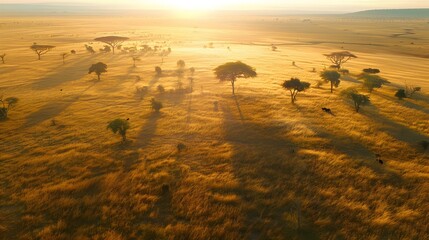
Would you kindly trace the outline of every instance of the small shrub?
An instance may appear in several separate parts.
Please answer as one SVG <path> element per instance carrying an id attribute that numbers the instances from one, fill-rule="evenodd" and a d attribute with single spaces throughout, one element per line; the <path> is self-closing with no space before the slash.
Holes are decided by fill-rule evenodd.
<path id="1" fill-rule="evenodd" d="M 407 97 L 406 93 L 404 89 L 400 89 L 395 93 L 395 98 L 396 96 L 399 100 L 403 100 L 402 99 Z"/>
<path id="2" fill-rule="evenodd" d="M 379 69 L 367 68 L 362 70 L 364 71 L 362 72 L 366 73 L 371 74 L 376 74 L 380 73 L 380 70 Z"/>
<path id="3" fill-rule="evenodd" d="M 143 99 L 144 95 L 148 93 L 148 88 L 147 86 L 143 86 L 141 87 L 136 87 L 136 93 L 139 97 L 140 95 L 140 99 Z"/>
<path id="4" fill-rule="evenodd" d="M 165 93 L 165 87 L 164 89 L 163 85 L 158 85 L 157 88 L 158 92 L 161 94 Z"/>
<path id="5" fill-rule="evenodd" d="M 156 65 L 155 70 L 157 76 L 161 76 L 162 75 L 162 71 L 161 67 L 157 66 Z"/>
<path id="6" fill-rule="evenodd" d="M 159 112 L 163 107 L 162 103 L 160 101 L 156 101 L 153 97 L 151 100 L 151 107 L 155 112 Z"/>
<path id="7" fill-rule="evenodd" d="M 416 92 L 420 92 L 421 91 L 421 87 L 417 87 L 406 85 L 405 88 L 405 92 L 407 97 L 411 98 Z"/>
<path id="8" fill-rule="evenodd" d="M 178 153 L 179 152 L 181 152 L 186 149 L 186 145 L 182 143 L 179 143 L 177 146 Z"/>

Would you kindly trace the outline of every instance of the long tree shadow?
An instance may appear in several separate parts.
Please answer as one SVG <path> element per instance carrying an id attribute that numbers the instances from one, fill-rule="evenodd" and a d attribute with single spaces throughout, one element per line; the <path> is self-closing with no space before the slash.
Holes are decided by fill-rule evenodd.
<path id="1" fill-rule="evenodd" d="M 56 70 L 56 72 L 49 75 L 43 77 L 33 83 L 33 89 L 38 90 L 45 90 L 62 84 L 67 82 L 79 79 L 89 73 L 87 70 L 90 64 L 92 56 L 89 56 L 82 58 L 78 61 L 68 64 L 65 66 L 59 66 Z"/>
<path id="2" fill-rule="evenodd" d="M 295 189 L 288 187 L 288 175 L 295 171 L 288 161 L 295 158 L 298 146 L 293 142 L 283 136 L 284 126 L 270 126 L 248 121 L 244 122 L 235 118 L 229 106 L 222 106 L 221 106 L 224 116 L 224 127 L 225 141 L 233 145 L 233 154 L 231 160 L 235 177 L 239 180 L 241 187 L 236 190 L 244 202 L 241 207 L 246 220 L 245 225 L 250 226 L 243 230 L 244 239 L 269 239 L 277 234 L 277 236 L 291 236 L 291 238 L 318 239 L 317 234 L 307 225 L 302 227 L 297 232 L 296 223 L 291 223 L 283 217 L 284 213 L 294 214 L 293 207 L 295 203 L 295 199 L 290 199 L 290 201 L 283 201 L 282 196 L 298 194 Z M 263 188 L 263 191 L 258 191 L 254 189 Z"/>
<path id="3" fill-rule="evenodd" d="M 53 118 L 58 115 L 65 110 L 70 106 L 79 100 L 82 95 L 96 84 L 96 82 L 94 82 L 94 83 L 83 90 L 78 94 L 66 97 L 62 100 L 61 101 L 49 102 L 42 107 L 37 111 L 32 113 L 27 117 L 27 121 L 25 122 L 23 126 L 27 127 L 31 127 L 49 119 Z"/>
<path id="4" fill-rule="evenodd" d="M 362 166 L 371 170 L 380 177 L 372 180 L 368 178 L 366 183 L 353 187 L 362 192 L 366 192 L 372 183 L 377 182 L 383 186 L 387 184 L 399 188 L 403 186 L 403 180 L 401 175 L 385 166 L 379 164 L 375 159 L 375 152 L 352 137 L 345 135 L 338 136 L 323 129 L 314 129 L 318 143 L 310 143 L 300 142 L 286 137 L 287 133 L 294 126 L 274 126 L 249 121 L 243 122 L 236 117 L 228 106 L 221 106 L 224 114 L 224 128 L 225 140 L 233 146 L 233 154 L 231 158 L 234 174 L 239 181 L 241 186 L 235 191 L 243 198 L 242 210 L 249 227 L 244 231 L 245 239 L 270 239 L 276 236 L 287 236 L 291 239 L 319 239 L 318 231 L 328 234 L 338 234 L 345 226 L 330 225 L 328 230 L 315 225 L 318 218 L 314 215 L 322 215 L 329 218 L 335 218 L 339 216 L 347 216 L 345 225 L 350 224 L 358 226 L 368 222 L 359 209 L 349 209 L 330 204 L 331 200 L 321 193 L 325 188 L 344 189 L 349 188 L 348 184 L 361 177 L 358 173 L 351 176 L 341 172 L 350 167 L 352 173 Z M 300 151 L 300 149 L 314 149 L 314 152 L 328 152 L 335 155 L 345 155 L 354 161 L 349 163 L 341 159 L 341 165 L 331 164 L 329 159 L 324 160 L 310 152 Z M 365 204 L 367 199 L 355 199 L 361 204 Z M 328 175 L 340 171 L 339 176 L 332 177 Z M 347 176 L 348 181 L 335 181 Z M 300 214 L 301 221 L 296 220 Z"/>
<path id="5" fill-rule="evenodd" d="M 393 102 L 397 102 L 401 105 L 414 110 L 420 111 L 426 114 L 429 114 L 429 108 L 417 104 L 409 101 L 407 99 L 399 100 L 398 99 L 384 94 L 380 92 L 374 92 L 372 93 L 380 97 Z M 417 96 L 416 94 L 415 96 Z M 427 103 L 429 103 L 428 101 Z"/>
<path id="6" fill-rule="evenodd" d="M 161 117 L 162 113 L 156 112 L 152 112 L 148 117 L 146 122 L 142 127 L 139 134 L 138 133 L 137 141 L 136 145 L 139 147 L 144 148 L 148 146 L 151 142 L 152 139 L 155 135 L 157 124 L 158 119 Z"/>
<path id="7" fill-rule="evenodd" d="M 373 111 L 366 111 L 362 113 L 371 119 L 377 119 L 378 124 L 380 130 L 387 133 L 399 141 L 403 142 L 407 144 L 412 148 L 416 146 L 419 141 L 429 139 L 429 136 L 415 131 L 401 124 L 396 122 L 381 114 L 377 108 Z"/>

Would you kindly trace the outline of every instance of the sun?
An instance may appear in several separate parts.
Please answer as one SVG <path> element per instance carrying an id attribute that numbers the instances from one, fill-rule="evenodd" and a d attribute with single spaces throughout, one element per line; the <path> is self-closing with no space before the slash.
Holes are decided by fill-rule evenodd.
<path id="1" fill-rule="evenodd" d="M 172 10 L 176 10 L 183 11 L 183 10 L 190 11 L 198 11 L 205 10 L 203 11 L 217 10 L 221 8 L 226 6 L 231 1 L 225 0 L 208 0 L 210 1 L 204 0 L 184 0 L 180 1 L 176 0 L 165 0 L 161 2 L 165 7 Z"/>

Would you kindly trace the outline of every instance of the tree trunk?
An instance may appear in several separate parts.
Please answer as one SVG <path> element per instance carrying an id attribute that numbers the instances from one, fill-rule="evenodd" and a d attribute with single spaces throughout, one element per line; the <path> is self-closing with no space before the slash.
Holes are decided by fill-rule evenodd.
<path id="1" fill-rule="evenodd" d="M 294 93 L 291 89 L 290 91 L 291 99 L 291 103 L 294 103 L 295 97 L 294 98 Z"/>
<path id="2" fill-rule="evenodd" d="M 100 81 L 100 75 L 102 74 L 97 74 L 98 78 L 98 81 Z"/>
<path id="3" fill-rule="evenodd" d="M 115 54 L 115 46 L 113 45 L 111 45 L 113 54 Z"/>
<path id="4" fill-rule="evenodd" d="M 234 96 L 235 94 L 235 80 L 233 80 L 231 81 L 232 87 L 232 92 Z"/>
<path id="5" fill-rule="evenodd" d="M 122 134 L 122 141 L 125 142 L 126 142 L 126 134 Z"/>
<path id="6" fill-rule="evenodd" d="M 355 103 L 355 108 L 356 112 L 359 112 L 359 108 L 360 108 L 359 104 Z"/>
<path id="7" fill-rule="evenodd" d="M 40 53 L 36 53 L 38 54 L 38 60 L 41 60 L 41 54 Z"/>
<path id="8" fill-rule="evenodd" d="M 333 93 L 333 81 L 331 81 L 331 93 Z"/>

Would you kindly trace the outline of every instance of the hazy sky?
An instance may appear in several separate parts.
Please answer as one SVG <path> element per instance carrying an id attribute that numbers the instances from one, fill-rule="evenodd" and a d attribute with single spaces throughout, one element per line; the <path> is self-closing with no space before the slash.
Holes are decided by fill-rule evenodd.
<path id="1" fill-rule="evenodd" d="M 317 10 L 324 11 L 353 11 L 369 9 L 413 8 L 429 8 L 429 0 L 178 0 L 101 0 L 78 0 L 74 1 L 68 0 L 0 0 L 0 3 L 71 3 L 75 4 L 79 3 L 102 4 L 110 4 L 119 5 L 123 7 L 129 7 L 129 6 L 154 9 L 183 9 L 190 10 L 213 9 L 237 9 L 260 10 L 271 10 L 275 9 L 282 10 L 290 10 L 313 11 Z"/>

